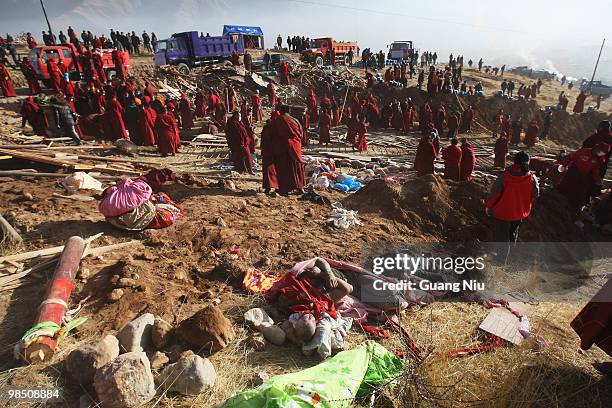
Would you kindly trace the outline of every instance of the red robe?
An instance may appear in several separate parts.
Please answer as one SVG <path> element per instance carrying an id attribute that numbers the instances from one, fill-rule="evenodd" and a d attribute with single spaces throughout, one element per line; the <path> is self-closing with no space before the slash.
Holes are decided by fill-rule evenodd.
<path id="1" fill-rule="evenodd" d="M 206 105 L 205 101 L 206 99 L 205 95 L 203 91 L 198 91 L 195 96 L 195 116 L 198 117 L 204 117 L 206 114 L 207 108 L 206 110 Z"/>
<path id="2" fill-rule="evenodd" d="M 32 95 L 35 95 L 41 93 L 41 88 L 38 79 L 37 74 L 31 62 L 28 59 L 24 64 L 23 69 L 24 75 L 28 83 L 28 86 Z"/>
<path id="3" fill-rule="evenodd" d="M 509 151 L 509 143 L 507 138 L 503 132 L 502 134 L 496 141 L 494 148 L 495 157 L 494 158 L 494 166 L 498 168 L 506 168 L 506 158 Z"/>
<path id="4" fill-rule="evenodd" d="M 527 147 L 531 148 L 535 145 L 537 136 L 539 132 L 539 127 L 537 123 L 533 122 L 534 123 L 531 123 L 526 132 L 526 137 L 525 135 L 524 143 Z"/>
<path id="5" fill-rule="evenodd" d="M 140 106 L 138 110 L 138 117 L 136 129 L 136 137 L 133 138 L 134 143 L 147 146 L 152 146 L 156 144 L 155 135 L 155 127 L 157 116 L 157 114 L 154 109 L 150 107 Z"/>
<path id="6" fill-rule="evenodd" d="M 4 65 L 0 63 L 0 88 L 5 98 L 6 97 L 15 97 L 16 93 L 13 86 L 7 69 Z"/>
<path id="7" fill-rule="evenodd" d="M 308 112 L 309 118 L 314 122 L 319 122 L 318 105 L 317 98 L 313 90 L 311 90 L 309 98 L 308 107 L 309 111 Z"/>
<path id="8" fill-rule="evenodd" d="M 421 176 L 434 173 L 434 161 L 437 154 L 434 146 L 428 136 L 424 136 L 420 141 L 416 153 L 415 158 L 414 167 L 417 172 L 417 176 Z"/>
<path id="9" fill-rule="evenodd" d="M 251 101 L 252 103 L 252 116 L 255 124 L 263 119 L 263 116 L 261 108 L 261 98 L 257 95 L 252 95 Z"/>
<path id="10" fill-rule="evenodd" d="M 61 92 L 61 73 L 55 61 L 55 58 L 50 58 L 47 64 L 47 70 L 49 74 L 52 88 L 56 94 Z"/>
<path id="11" fill-rule="evenodd" d="M 80 55 L 79 60 L 82 69 L 83 77 L 84 75 L 85 82 L 89 83 L 94 81 L 94 79 L 99 79 L 97 73 L 92 64 L 92 60 L 89 53 L 84 54 Z"/>
<path id="12" fill-rule="evenodd" d="M 355 126 L 356 126 L 356 130 L 358 138 L 357 139 L 357 146 L 356 146 L 359 152 L 363 152 L 367 150 L 367 142 L 366 137 L 367 131 L 367 127 L 364 122 L 358 121 Z"/>
<path id="13" fill-rule="evenodd" d="M 107 80 L 105 71 L 104 70 L 103 63 L 101 55 L 97 53 L 93 53 L 93 57 L 92 57 L 95 70 L 99 79 L 102 83 L 106 83 Z"/>
<path id="14" fill-rule="evenodd" d="M 347 128 L 346 143 L 352 146 L 356 145 L 357 127 L 357 119 L 349 117 L 346 121 Z"/>
<path id="15" fill-rule="evenodd" d="M 123 138 L 124 139 L 128 139 L 128 137 L 122 115 L 123 115 L 124 110 L 115 97 L 114 97 L 106 101 L 106 107 L 104 115 L 104 129 L 105 137 L 110 140 L 113 141 Z"/>
<path id="16" fill-rule="evenodd" d="M 181 119 L 182 129 L 188 130 L 192 129 L 194 125 L 192 112 L 191 111 L 191 103 L 186 95 L 183 95 L 180 100 L 178 108 Z"/>
<path id="17" fill-rule="evenodd" d="M 601 181 L 601 167 L 605 158 L 593 157 L 592 148 L 582 148 L 570 154 L 562 160 L 562 164 L 568 167 L 559 186 L 559 191 L 566 196 L 569 204 L 573 211 L 577 213 L 582 207 L 588 203 L 596 187 Z"/>
<path id="18" fill-rule="evenodd" d="M 34 101 L 32 97 L 28 97 L 24 102 L 21 108 L 22 123 L 22 127 L 24 127 L 27 121 L 33 129 L 36 135 L 41 136 L 46 136 L 47 129 L 48 123 L 43 111 L 38 104 Z"/>
<path id="19" fill-rule="evenodd" d="M 174 155 L 178 150 L 180 146 L 180 139 L 178 126 L 173 114 L 168 110 L 157 115 L 154 127 L 155 137 L 159 152 L 163 155 L 171 154 Z"/>
<path id="20" fill-rule="evenodd" d="M 456 181 L 460 181 L 460 170 L 462 154 L 462 151 L 460 147 L 456 145 L 451 145 L 442 150 L 442 157 L 444 161 L 445 166 L 444 171 L 444 178 Z"/>
<path id="21" fill-rule="evenodd" d="M 297 189 L 302 189 L 305 185 L 305 179 L 302 155 L 302 146 L 303 132 L 302 127 L 298 120 L 287 114 L 283 114 L 273 122 L 273 132 L 272 137 L 273 143 L 274 161 L 276 169 L 279 186 L 279 192 L 285 194 Z"/>
<path id="22" fill-rule="evenodd" d="M 290 69 L 289 65 L 287 63 L 283 63 L 279 68 L 280 80 L 282 85 L 287 85 L 291 84 Z"/>
<path id="23" fill-rule="evenodd" d="M 472 177 L 472 173 L 475 167 L 476 159 L 473 147 L 469 142 L 466 142 L 461 145 L 462 156 L 460 168 L 460 180 L 465 181 L 471 181 Z"/>
<path id="24" fill-rule="evenodd" d="M 587 97 L 584 93 L 581 92 L 577 97 L 576 99 L 576 103 L 573 109 L 574 114 L 575 113 L 582 113 L 584 110 L 584 104 Z"/>
<path id="25" fill-rule="evenodd" d="M 403 113 L 402 117 L 403 121 L 403 130 L 404 132 L 408 132 L 411 128 L 413 124 L 413 117 L 414 113 L 412 108 L 411 107 L 407 107 Z"/>
<path id="26" fill-rule="evenodd" d="M 264 189 L 278 189 L 278 183 L 276 169 L 274 162 L 272 131 L 272 123 L 268 122 L 264 126 L 261 133 L 261 149 L 262 171 L 263 176 L 262 185 Z"/>
<path id="27" fill-rule="evenodd" d="M 233 86 L 230 83 L 225 89 L 225 99 L 226 97 L 225 103 L 231 113 L 235 108 L 235 96 L 236 94 Z"/>
<path id="28" fill-rule="evenodd" d="M 112 59 L 115 69 L 118 78 L 123 79 L 127 78 L 126 77 L 126 71 L 124 63 L 123 56 L 120 51 L 116 50 L 112 50 Z"/>
<path id="29" fill-rule="evenodd" d="M 267 86 L 269 102 L 272 107 L 276 106 L 277 104 L 277 99 L 275 89 L 273 84 L 271 83 L 270 82 Z"/>
<path id="30" fill-rule="evenodd" d="M 471 108 L 467 108 L 463 113 L 461 117 L 461 126 L 460 131 L 464 133 L 467 133 L 471 132 L 471 124 L 474 117 L 474 112 Z"/>
<path id="31" fill-rule="evenodd" d="M 325 144 L 329 143 L 330 139 L 330 135 L 331 117 L 327 112 L 323 112 L 320 116 L 319 125 L 319 144 Z"/>
<path id="32" fill-rule="evenodd" d="M 225 129 L 226 139 L 231 152 L 231 156 L 235 170 L 239 172 L 252 171 L 253 166 L 253 162 L 250 150 L 250 137 L 245 126 L 241 121 L 234 118 L 231 118 L 227 123 Z"/>

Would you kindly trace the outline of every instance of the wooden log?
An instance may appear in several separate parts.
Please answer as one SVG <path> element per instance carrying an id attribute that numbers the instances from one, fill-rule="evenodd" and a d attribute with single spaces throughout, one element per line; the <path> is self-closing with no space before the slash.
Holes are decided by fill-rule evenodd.
<path id="1" fill-rule="evenodd" d="M 35 171 L 19 170 L 8 170 L 6 171 L 0 171 L 0 177 L 29 177 L 40 178 L 44 177 L 55 178 L 65 178 L 69 174 L 61 173 L 40 173 Z M 101 180 L 116 180 L 119 178 L 115 176 L 103 175 L 98 175 L 94 177 Z"/>
<path id="2" fill-rule="evenodd" d="M 12 261 L 16 262 L 35 258 L 41 256 L 55 255 L 63 251 L 64 246 L 58 246 L 39 250 L 26 252 L 24 253 L 0 257 L 0 263 L 4 263 Z M 85 239 L 85 243 L 90 243 L 101 236 L 105 233 L 99 233 Z"/>
<path id="3" fill-rule="evenodd" d="M 22 243 L 23 241 L 22 237 L 20 235 L 8 221 L 0 214 L 0 226 L 4 232 L 5 236 L 6 236 L 12 241 L 16 243 Z"/>

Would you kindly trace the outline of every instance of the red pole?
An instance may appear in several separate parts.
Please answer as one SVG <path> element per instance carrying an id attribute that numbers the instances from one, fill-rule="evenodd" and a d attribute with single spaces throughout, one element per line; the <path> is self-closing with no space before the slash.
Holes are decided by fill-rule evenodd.
<path id="1" fill-rule="evenodd" d="M 67 304 L 72 291 L 73 281 L 79 269 L 80 263 L 86 244 L 82 238 L 75 236 L 68 239 L 62 252 L 54 273 L 52 281 L 50 283 L 43 301 L 40 306 L 39 314 L 34 325 L 47 322 L 54 323 L 62 327 L 62 321 L 67 309 Z M 58 340 L 57 337 L 40 336 L 25 349 L 24 356 L 25 360 L 31 363 L 47 361 L 52 357 L 56 349 Z"/>

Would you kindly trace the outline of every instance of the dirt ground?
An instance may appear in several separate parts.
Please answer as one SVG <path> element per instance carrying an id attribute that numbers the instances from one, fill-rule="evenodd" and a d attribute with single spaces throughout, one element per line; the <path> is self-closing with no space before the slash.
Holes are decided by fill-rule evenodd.
<path id="1" fill-rule="evenodd" d="M 151 150 L 139 154 L 142 158 L 176 170 L 210 174 L 191 176 L 164 186 L 162 190 L 185 209 L 185 217 L 169 229 L 132 233 L 117 229 L 105 222 L 94 201 L 80 202 L 52 196 L 65 190 L 53 179 L 0 177 L 0 212 L 22 233 L 27 251 L 62 244 L 72 235 L 87 237 L 103 232 L 96 245 L 107 245 L 137 239 L 142 243 L 100 256 L 84 258 L 71 298 L 73 305 L 89 296 L 80 315 L 89 317 L 89 321 L 63 340 L 52 363 L 26 367 L 12 359 L 12 347 L 32 324 L 52 270 L 27 279 L 17 289 L 0 292 L 0 387 L 55 386 L 63 388 L 66 401 L 58 406 L 78 406 L 79 396 L 95 392 L 72 383 L 63 367 L 63 360 L 78 342 L 96 339 L 107 333 L 114 333 L 139 314 L 150 312 L 175 325 L 218 298 L 222 310 L 234 325 L 238 337 L 225 349 L 209 357 L 219 375 L 213 391 L 193 397 L 159 394 L 148 406 L 215 406 L 236 392 L 253 386 L 252 380 L 259 370 L 272 375 L 307 368 L 319 362 L 315 357 L 304 357 L 294 345 L 269 346 L 263 351 L 254 351 L 247 343 L 250 330 L 242 319 L 243 312 L 258 305 L 274 313 L 261 297 L 248 295 L 229 279 L 225 261 L 232 247 L 243 263 L 273 273 L 284 273 L 296 262 L 316 255 L 360 264 L 366 245 L 388 242 L 452 242 L 485 241 L 491 238 L 491 223 L 484 214 L 481 199 L 493 180 L 480 176 L 471 183 L 447 182 L 438 177 L 415 179 L 401 186 L 377 180 L 353 195 L 329 190 L 321 195 L 357 211 L 363 225 L 344 230 L 325 226 L 330 207 L 291 197 L 272 197 L 260 192 L 260 182 L 251 176 L 234 178 L 235 188 L 209 170 L 224 157 L 204 159 L 198 164 L 180 164 L 194 156 L 188 148 L 176 158 L 161 159 Z M 597 347 L 581 352 L 578 338 L 569 325 L 585 302 L 532 302 L 529 316 L 533 329 L 551 345 L 546 349 L 526 341 L 519 347 L 506 345 L 492 352 L 460 358 L 448 357 L 450 351 L 473 345 L 483 338 L 477 327 L 489 311 L 475 302 L 451 302 L 443 299 L 423 307 L 413 306 L 401 314 L 401 322 L 424 353 L 423 362 L 407 359 L 407 369 L 394 388 L 378 395 L 376 407 L 440 406 L 527 407 L 591 407 L 612 405 L 612 380 L 601 375 L 591 364 L 610 359 Z M 536 206 L 536 214 L 521 227 L 522 241 L 610 241 L 607 237 L 588 227 L 581 231 L 573 225 L 562 197 L 548 189 Z M 482 129 L 470 137 L 482 148 L 493 145 L 488 128 L 498 107 L 533 114 L 543 106 L 553 104 L 561 84 L 545 82 L 543 95 L 535 104 L 505 103 L 495 98 L 473 100 Z M 558 136 L 537 145 L 533 152 L 555 152 L 563 146 L 570 148 L 593 131 L 597 121 L 612 111 L 609 100 L 604 106 L 607 111 L 559 118 Z M 0 99 L 0 141 L 13 144 L 21 133 L 17 99 Z M 118 301 L 110 301 L 108 295 L 116 287 L 118 277 L 138 277 Z M 414 154 L 372 146 L 366 155 L 412 158 Z M 407 346 L 396 332 L 390 339 L 379 341 L 392 351 L 404 351 Z M 305 153 L 328 152 L 351 153 L 347 147 L 336 143 L 328 148 L 309 146 Z M 499 85 L 497 79 L 470 70 L 467 74 L 483 80 L 487 94 Z M 353 330 L 348 337 L 348 348 L 367 338 L 360 330 Z M 35 166 L 31 163 L 0 163 L 4 169 Z M 483 170 L 491 171 L 491 157 L 478 158 Z M 420 136 L 416 133 L 405 136 L 414 142 Z M 354 406 L 368 406 L 367 401 L 355 401 Z M 137 64 L 146 65 L 151 60 L 143 58 Z M 342 136 L 342 128 L 335 130 L 335 137 Z M 394 137 L 393 130 L 380 133 Z M 55 171 L 36 166 L 38 170 Z"/>

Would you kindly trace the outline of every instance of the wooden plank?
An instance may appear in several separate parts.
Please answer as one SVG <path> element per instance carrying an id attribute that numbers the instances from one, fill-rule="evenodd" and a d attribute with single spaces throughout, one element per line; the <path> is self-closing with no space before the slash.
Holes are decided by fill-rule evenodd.
<path id="1" fill-rule="evenodd" d="M 32 251 L 19 254 L 11 255 L 3 257 L 0 257 L 0 263 L 3 263 L 11 261 L 21 261 L 35 258 L 39 256 L 43 256 L 54 255 L 62 252 L 64 245 L 44 249 L 40 250 Z M 86 243 L 90 243 L 104 234 L 105 233 L 99 233 L 86 239 L 85 238 Z"/>
<path id="2" fill-rule="evenodd" d="M 13 226 L 0 214 L 0 226 L 4 232 L 6 236 L 7 236 L 12 240 L 17 243 L 19 243 L 23 242 L 23 240 L 19 233 L 15 230 Z"/>

